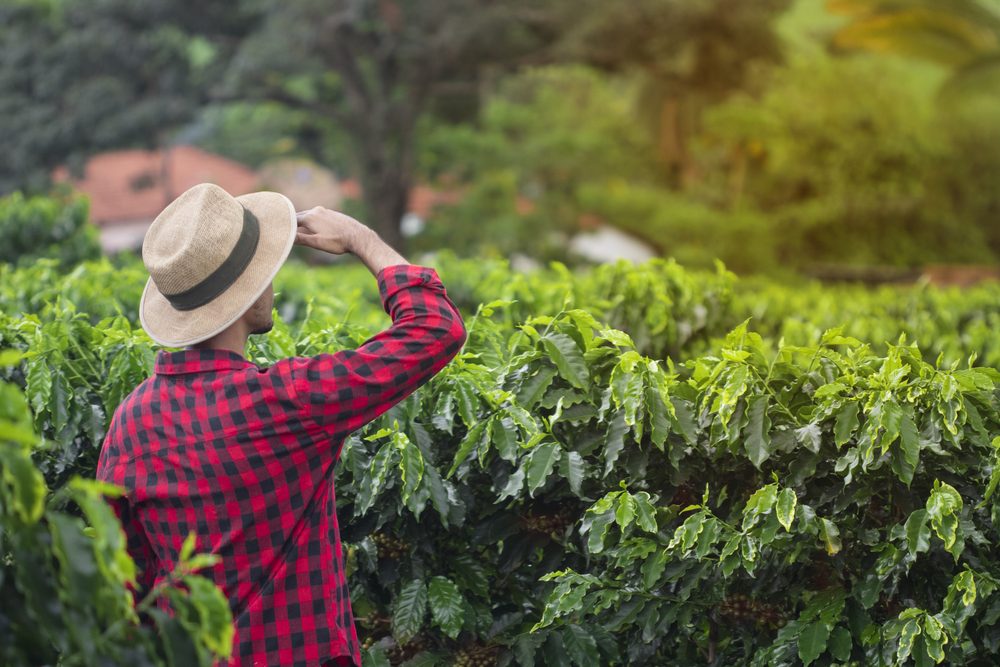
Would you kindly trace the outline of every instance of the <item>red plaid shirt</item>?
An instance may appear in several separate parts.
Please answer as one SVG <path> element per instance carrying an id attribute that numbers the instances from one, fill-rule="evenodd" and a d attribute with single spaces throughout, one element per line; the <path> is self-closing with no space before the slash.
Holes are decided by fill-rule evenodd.
<path id="1" fill-rule="evenodd" d="M 217 662 L 220 667 L 283 666 L 317 667 L 340 657 L 361 666 L 361 653 L 350 602 L 337 517 L 333 472 L 346 436 L 388 410 L 436 374 L 457 354 L 467 337 L 463 322 L 434 269 L 416 265 L 393 265 L 378 272 L 377 281 L 384 309 L 392 318 L 392 326 L 370 338 L 356 349 L 281 360 L 268 367 L 259 367 L 234 352 L 222 349 L 159 351 L 153 376 L 142 382 L 116 409 L 99 457 L 97 478 L 126 488 L 123 498 L 110 499 L 128 537 L 128 549 L 139 569 L 136 598 L 167 576 L 190 529 L 197 533 L 196 551 L 220 554 L 220 563 L 199 573 L 212 578 L 228 598 L 234 617 L 235 634 L 231 659 Z"/>

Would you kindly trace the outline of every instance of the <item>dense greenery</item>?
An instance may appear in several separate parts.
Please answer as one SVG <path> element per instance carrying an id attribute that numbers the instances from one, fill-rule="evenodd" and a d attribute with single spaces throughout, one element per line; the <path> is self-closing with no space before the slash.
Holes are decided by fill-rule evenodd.
<path id="1" fill-rule="evenodd" d="M 860 289 L 803 307 L 822 292 L 741 283 L 729 272 L 691 273 L 670 262 L 609 266 L 575 276 L 557 265 L 536 275 L 514 274 L 502 263 L 440 257 L 433 263 L 465 315 L 470 338 L 463 353 L 425 387 L 347 440 L 336 477 L 353 600 L 368 665 L 479 662 L 504 665 L 687 664 L 947 664 L 986 665 L 1000 646 L 996 499 L 1000 371 L 976 364 L 960 327 L 996 317 L 996 287 L 983 287 L 960 296 L 926 287 L 863 297 Z M 29 450 L 37 472 L 25 463 L 4 464 L 4 480 L 30 489 L 35 507 L 50 488 L 49 505 L 92 475 L 108 416 L 122 398 L 151 372 L 155 347 L 134 321 L 134 298 L 141 287 L 142 267 L 84 263 L 65 279 L 44 263 L 2 275 L 0 347 L 17 349 L 2 377 L 24 388 L 32 418 L 2 436 L 9 449 L 32 425 L 43 440 Z M 369 274 L 360 266 L 320 269 L 289 265 L 278 276 L 275 329 L 251 340 L 247 356 L 258 364 L 355 345 L 387 323 Z M 941 358 L 895 339 L 910 326 L 930 348 L 940 347 Z M 102 287 L 114 275 L 125 290 L 122 305 Z M 81 311 L 55 294 L 74 284 Z M 0 624 L 22 648 L 24 625 Z M 866 306 L 894 299 L 898 306 L 857 316 Z M 102 646 L 122 650 L 135 645 L 112 634 Z M 94 613 L 92 631 L 107 634 L 107 618 Z M 19 415 L 14 392 L 4 398 L 5 414 Z M 31 300 L 28 283 L 48 297 L 48 305 Z M 853 325 L 872 337 L 870 346 L 850 334 Z M 64 650 L 57 625 L 48 651 Z M 983 350 L 997 350 L 996 335 L 982 337 Z M 14 524 L 3 518 L 4 550 Z M 144 627 L 122 606 L 128 627 Z M 122 586 L 109 574 L 100 586 Z M 827 330 L 825 317 L 845 323 Z"/>
<path id="2" fill-rule="evenodd" d="M 0 382 L 0 602 L 0 662 L 9 666 L 127 664 L 140 666 L 163 665 L 182 667 L 212 664 L 213 655 L 229 655 L 234 631 L 227 599 L 211 580 L 193 573 L 218 561 L 215 554 L 192 554 L 195 535 L 189 535 L 168 578 L 141 597 L 131 592 L 137 584 L 136 566 L 126 549 L 125 536 L 111 507 L 102 498 L 119 498 L 121 489 L 90 479 L 91 475 L 76 476 L 51 495 L 41 473 L 33 466 L 32 455 L 41 447 L 32 431 L 29 407 L 19 388 L 8 382 Z M 19 352 L 7 349 L 0 354 L 0 367 L 8 367 L 19 362 Z"/>
<path id="3" fill-rule="evenodd" d="M 89 223 L 87 198 L 67 194 L 57 197 L 26 197 L 18 192 L 0 199 L 0 236 L 4 241 L 0 250 L 0 264 L 27 266 L 43 258 L 55 259 L 65 267 L 70 267 L 82 261 L 99 258 L 100 254 L 97 229 Z"/>

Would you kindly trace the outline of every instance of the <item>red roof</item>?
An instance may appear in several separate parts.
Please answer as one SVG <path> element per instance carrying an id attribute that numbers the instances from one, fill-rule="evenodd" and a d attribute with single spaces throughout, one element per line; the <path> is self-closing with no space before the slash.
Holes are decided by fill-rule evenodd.
<path id="1" fill-rule="evenodd" d="M 258 189 L 258 178 L 252 170 L 236 162 L 192 146 L 177 146 L 166 149 L 166 162 L 163 151 L 125 150 L 105 153 L 94 156 L 86 164 L 83 180 L 70 179 L 67 168 L 61 167 L 52 172 L 55 181 L 68 181 L 90 198 L 91 219 L 99 225 L 154 219 L 168 203 L 190 187 L 203 182 L 215 183 L 233 195 L 245 194 Z"/>

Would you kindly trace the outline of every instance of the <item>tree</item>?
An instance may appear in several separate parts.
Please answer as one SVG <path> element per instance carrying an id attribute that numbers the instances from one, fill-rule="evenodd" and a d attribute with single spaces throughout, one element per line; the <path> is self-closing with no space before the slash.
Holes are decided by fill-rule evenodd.
<path id="1" fill-rule="evenodd" d="M 371 224 L 391 245 L 402 246 L 399 223 L 406 210 L 408 194 L 414 180 L 416 126 L 436 95 L 461 83 L 474 92 L 478 76 L 487 68 L 509 68 L 538 57 L 555 38 L 567 18 L 566 3 L 520 1 L 500 3 L 484 0 L 299 0 L 283 3 L 267 3 L 259 29 L 245 41 L 234 68 L 229 72 L 227 95 L 234 99 L 272 99 L 322 118 L 333 118 L 344 128 L 352 145 Z"/>
<path id="2" fill-rule="evenodd" d="M 832 42 L 835 47 L 846 50 L 860 50 L 907 55 L 952 68 L 953 72 L 940 91 L 944 100 L 962 93 L 995 91 L 1000 80 L 1000 5 L 984 0 L 952 0 L 946 3 L 939 0 L 827 0 L 827 8 L 832 12 L 847 15 L 851 20 L 834 34 Z"/>
<path id="3" fill-rule="evenodd" d="M 135 145 L 152 147 L 163 144 L 171 129 L 190 119 L 203 102 L 206 83 L 216 78 L 236 35 L 247 26 L 247 15 L 240 10 L 187 0 L 152 0 L 136 3 L 123 0 L 66 1 L 24 0 L 0 6 L 0 125 L 3 159 L 0 163 L 0 193 L 17 189 L 40 190 L 47 186 L 52 168 L 67 162 L 78 169 L 86 155 L 112 148 Z"/>
<path id="4" fill-rule="evenodd" d="M 571 57 L 609 71 L 639 71 L 645 80 L 642 108 L 647 112 L 646 122 L 654 129 L 661 158 L 669 170 L 668 179 L 674 185 L 686 186 L 698 178 L 688 144 L 689 138 L 695 134 L 702 110 L 741 88 L 750 69 L 757 63 L 778 61 L 781 56 L 780 43 L 773 29 L 773 19 L 789 5 L 789 0 L 762 0 L 756 3 L 737 0 L 713 0 L 702 2 L 682 0 L 636 0 L 628 3 L 593 3 L 567 42 L 567 52 Z"/>

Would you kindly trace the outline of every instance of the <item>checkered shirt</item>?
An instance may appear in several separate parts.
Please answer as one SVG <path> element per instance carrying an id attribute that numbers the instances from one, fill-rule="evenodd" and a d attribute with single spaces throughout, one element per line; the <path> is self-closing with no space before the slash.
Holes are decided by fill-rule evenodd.
<path id="1" fill-rule="evenodd" d="M 464 322 L 433 268 L 403 264 L 383 268 L 376 277 L 382 303 L 393 324 L 354 349 L 285 359 L 261 368 L 234 352 L 220 349 L 158 351 L 154 375 L 141 383 L 116 409 L 99 457 L 97 479 L 125 487 L 125 496 L 108 499 L 123 525 L 138 572 L 135 600 L 167 576 L 189 531 L 197 532 L 196 552 L 218 553 L 221 562 L 198 572 L 213 579 L 227 597 L 234 616 L 235 634 L 231 659 L 217 661 L 218 667 L 318 667 L 339 657 L 360 667 L 361 653 L 350 602 L 337 516 L 333 472 L 346 436 L 390 409 L 442 369 L 459 351 L 467 337 Z M 171 614 L 164 599 L 159 607 Z"/>

